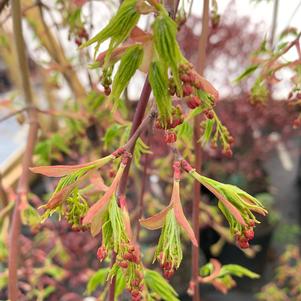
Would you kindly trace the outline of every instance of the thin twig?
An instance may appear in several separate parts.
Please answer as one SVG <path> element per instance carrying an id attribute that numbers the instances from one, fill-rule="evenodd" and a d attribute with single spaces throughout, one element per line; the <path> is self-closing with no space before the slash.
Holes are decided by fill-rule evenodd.
<path id="1" fill-rule="evenodd" d="M 203 5 L 202 31 L 199 42 L 198 50 L 198 54 L 196 67 L 198 72 L 202 75 L 204 71 L 205 67 L 206 50 L 208 37 L 209 11 L 209 0 L 204 0 Z M 198 282 L 199 270 L 199 247 L 195 246 L 192 246 L 192 282 L 193 301 L 200 301 L 200 294 Z M 200 121 L 201 123 L 201 115 L 197 115 L 194 120 L 194 134 L 193 141 L 194 139 L 195 161 L 195 165 L 196 171 L 200 173 L 201 169 L 202 161 L 202 150 L 199 141 L 201 134 Z M 199 245 L 199 208 L 201 200 L 201 196 L 200 191 L 201 187 L 199 182 L 195 180 L 194 184 L 193 207 L 192 220 L 193 218 L 193 228 L 195 236 Z"/>
<path id="2" fill-rule="evenodd" d="M 19 110 L 15 111 L 14 111 L 1 118 L 0 119 L 0 123 L 5 121 L 27 110 L 28 110 L 28 107 L 25 107 Z"/>
<path id="3" fill-rule="evenodd" d="M 34 147 L 36 142 L 38 129 L 37 114 L 36 110 L 33 107 L 33 100 L 29 77 L 29 71 L 28 60 L 25 53 L 25 48 L 22 29 L 22 20 L 20 0 L 12 0 L 12 11 L 14 36 L 22 85 L 22 90 L 27 106 L 32 107 L 32 109 L 28 111 L 30 125 L 25 152 L 23 158 L 22 167 L 22 171 L 17 188 L 17 195 L 13 213 L 9 243 L 9 257 L 8 268 L 9 272 L 8 287 L 9 299 L 12 301 L 20 300 L 19 295 L 18 286 L 17 272 L 19 257 L 19 238 L 21 230 L 20 209 L 20 204 L 27 200 L 27 196 L 29 183 L 29 168 L 31 164 Z"/>

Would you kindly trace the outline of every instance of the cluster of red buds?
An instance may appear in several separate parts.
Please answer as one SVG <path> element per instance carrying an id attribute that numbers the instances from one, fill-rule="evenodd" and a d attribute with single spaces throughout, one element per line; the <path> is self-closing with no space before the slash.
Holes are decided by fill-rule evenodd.
<path id="1" fill-rule="evenodd" d="M 140 260 L 139 256 L 134 246 L 130 245 L 128 245 L 124 247 L 126 250 L 123 255 L 117 258 L 117 263 L 121 268 L 126 269 L 128 268 L 130 262 L 134 263 L 139 264 Z"/>
<path id="2" fill-rule="evenodd" d="M 103 245 L 99 247 L 97 251 L 97 257 L 100 262 L 101 262 L 107 257 L 108 253 L 108 252 L 104 245 Z"/>
<path id="3" fill-rule="evenodd" d="M 164 139 L 165 143 L 170 144 L 175 143 L 177 139 L 177 136 L 175 132 L 171 131 L 165 131 L 164 135 Z"/>
<path id="4" fill-rule="evenodd" d="M 160 267 L 162 268 L 163 272 L 163 276 L 167 279 L 169 279 L 174 275 L 175 271 L 176 270 L 171 261 L 165 258 L 164 260 L 162 252 L 159 256 Z"/>
<path id="5" fill-rule="evenodd" d="M 172 108 L 172 115 L 170 121 L 164 126 L 163 126 L 161 121 L 158 117 L 155 124 L 155 127 L 158 129 L 165 129 L 164 138 L 165 143 L 173 143 L 177 140 L 177 136 L 176 133 L 170 130 L 183 123 L 184 119 L 183 113 L 181 108 L 178 104 L 178 106 Z"/>
<path id="6" fill-rule="evenodd" d="M 130 286 L 128 289 L 131 294 L 132 300 L 135 301 L 139 301 L 143 299 L 143 294 L 144 286 L 143 281 L 144 277 L 143 273 L 139 270 L 135 270 L 135 278 L 133 278 L 130 282 Z"/>
<path id="7" fill-rule="evenodd" d="M 255 223 L 252 219 L 249 223 L 249 227 L 246 228 L 242 231 L 244 232 L 236 233 L 235 235 L 235 239 L 237 244 L 241 249 L 245 249 L 249 248 L 249 241 L 254 239 L 254 231 L 253 229 L 255 225 Z"/>
<path id="8" fill-rule="evenodd" d="M 162 121 L 158 117 L 156 121 L 155 126 L 158 129 L 170 129 L 174 128 L 179 125 L 183 123 L 184 119 L 183 111 L 182 110 L 180 106 L 179 105 L 172 108 L 171 118 L 169 122 L 167 122 L 167 124 L 163 126 L 163 125 Z"/>
<path id="9" fill-rule="evenodd" d="M 110 95 L 111 93 L 111 89 L 110 85 L 112 84 L 112 71 L 109 67 L 108 69 L 103 69 L 103 72 L 101 80 L 101 84 L 102 84 L 104 88 L 104 92 L 106 96 Z"/>
<path id="10" fill-rule="evenodd" d="M 77 46 L 81 46 L 83 43 L 83 42 L 88 40 L 89 39 L 89 35 L 85 28 L 84 27 L 80 27 L 82 28 L 78 29 L 77 33 L 77 37 L 75 38 L 75 42 Z"/>

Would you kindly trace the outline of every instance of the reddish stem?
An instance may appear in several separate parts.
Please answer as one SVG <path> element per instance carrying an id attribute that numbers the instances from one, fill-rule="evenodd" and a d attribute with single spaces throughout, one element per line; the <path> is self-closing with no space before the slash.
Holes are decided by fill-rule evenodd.
<path id="1" fill-rule="evenodd" d="M 133 118 L 133 122 L 132 127 L 130 132 L 129 141 L 131 141 L 131 139 L 135 134 L 137 130 L 142 122 L 147 106 L 151 92 L 151 88 L 149 83 L 148 78 L 146 78 L 142 92 Z M 125 194 L 126 187 L 128 179 L 129 171 L 131 164 L 131 159 L 130 157 L 123 173 L 123 175 L 120 182 L 118 191 L 118 195 L 121 196 Z M 116 278 L 117 277 L 113 277 L 110 284 L 109 291 L 109 301 L 114 301 Z M 129 146 L 129 152 L 132 153 L 135 147 L 135 143 L 138 136 Z M 111 265 L 115 263 L 116 258 L 116 254 L 113 253 Z"/>
<path id="2" fill-rule="evenodd" d="M 38 126 L 37 119 L 37 111 L 33 106 L 32 93 L 29 79 L 30 77 L 28 64 L 28 60 L 25 53 L 25 48 L 22 29 L 22 20 L 20 0 L 12 0 L 11 3 L 13 22 L 14 36 L 21 79 L 22 87 L 22 91 L 25 99 L 26 105 L 33 108 L 29 110 L 29 119 L 30 125 L 25 152 L 23 157 L 22 166 L 22 173 L 21 173 L 17 188 L 17 196 L 14 209 L 9 240 L 9 259 L 8 263 L 9 277 L 8 283 L 9 299 L 12 301 L 20 300 L 19 295 L 18 286 L 17 272 L 19 257 L 19 238 L 21 230 L 20 207 L 21 202 L 26 200 L 28 192 L 29 180 L 29 168 L 31 164 L 34 147 L 37 139 Z"/>
<path id="3" fill-rule="evenodd" d="M 208 37 L 209 11 L 209 0 L 204 0 L 203 5 L 202 31 L 199 42 L 198 53 L 198 59 L 197 63 L 196 68 L 199 74 L 203 74 L 205 67 L 206 50 Z M 192 279 L 193 297 L 193 301 L 200 301 L 200 294 L 198 282 L 199 270 L 199 247 L 192 245 Z M 201 186 L 199 182 L 195 180 L 194 185 L 193 208 L 192 218 L 193 220 L 193 228 L 195 236 L 199 246 L 199 208 L 201 200 L 201 196 L 200 192 Z M 194 137 L 195 163 L 195 167 L 197 172 L 201 173 L 202 157 L 202 150 L 200 145 L 199 140 L 201 136 L 201 127 L 200 129 L 201 116 L 197 115 L 194 120 Z"/>

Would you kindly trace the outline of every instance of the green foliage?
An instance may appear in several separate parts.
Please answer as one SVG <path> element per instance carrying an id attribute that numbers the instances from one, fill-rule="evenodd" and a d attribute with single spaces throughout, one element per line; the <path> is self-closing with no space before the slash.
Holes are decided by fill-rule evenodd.
<path id="1" fill-rule="evenodd" d="M 183 257 L 182 247 L 181 246 L 180 232 L 180 227 L 175 217 L 174 209 L 172 209 L 167 213 L 164 225 L 162 229 L 160 237 L 155 253 L 154 258 L 155 262 L 156 258 L 162 256 L 162 260 L 160 257 L 160 261 L 164 262 L 167 261 L 172 261 L 173 267 L 177 269 L 179 267 Z"/>
<path id="2" fill-rule="evenodd" d="M 88 204 L 87 202 L 81 194 L 78 188 L 75 188 L 67 199 L 66 201 L 66 205 L 68 208 L 66 211 L 66 218 L 69 224 L 73 226 L 80 226 L 81 224 L 81 220 L 85 215 L 88 210 Z"/>
<path id="3" fill-rule="evenodd" d="M 21 217 L 22 223 L 31 227 L 34 227 L 40 224 L 41 222 L 41 218 L 37 210 L 29 204 L 28 203 L 25 209 L 21 210 Z"/>
<path id="4" fill-rule="evenodd" d="M 241 233 L 244 227 L 248 225 L 250 221 L 257 222 L 256 218 L 253 213 L 254 212 L 258 213 L 262 215 L 267 215 L 267 210 L 263 206 L 260 201 L 246 192 L 242 190 L 236 186 L 222 183 L 201 175 L 196 172 L 193 169 L 190 173 L 193 177 L 203 185 L 219 199 L 218 206 L 224 215 L 228 222 L 230 226 L 231 233 L 233 234 L 237 232 Z"/>
<path id="5" fill-rule="evenodd" d="M 96 290 L 98 286 L 103 286 L 105 283 L 107 279 L 109 271 L 109 268 L 104 268 L 100 269 L 91 276 L 87 284 L 86 290 L 85 294 L 90 295 Z"/>
<path id="6" fill-rule="evenodd" d="M 35 153 L 38 157 L 37 160 L 38 164 L 45 165 L 50 164 L 51 160 L 57 158 L 56 153 L 57 151 L 61 152 L 65 154 L 69 154 L 71 152 L 70 151 L 68 147 L 68 138 L 67 140 L 65 136 L 64 139 L 60 134 L 56 133 L 52 134 L 50 138 L 43 140 L 38 143 L 37 144 L 35 148 Z"/>
<path id="7" fill-rule="evenodd" d="M 165 13 L 161 13 L 156 19 L 153 24 L 154 40 L 154 44 L 158 59 L 160 60 L 160 63 L 165 63 L 170 67 L 175 80 L 176 85 L 179 91 L 181 91 L 179 75 L 178 69 L 178 65 L 184 61 L 178 44 L 176 39 L 177 29 L 177 24 Z"/>
<path id="8" fill-rule="evenodd" d="M 140 45 L 136 45 L 127 49 L 125 53 L 121 59 L 120 65 L 114 78 L 112 89 L 111 97 L 115 102 L 119 98 L 121 94 L 128 84 L 130 80 L 136 71 L 139 67 L 142 61 L 143 57 L 143 47 Z"/>
<path id="9" fill-rule="evenodd" d="M 259 77 L 258 77 L 251 89 L 251 99 L 252 103 L 262 103 L 266 102 L 269 92 L 266 84 L 263 78 Z"/>
<path id="10" fill-rule="evenodd" d="M 255 65 L 251 65 L 244 70 L 235 80 L 235 82 L 239 82 L 244 79 L 248 77 L 254 73 L 257 69 L 260 66 L 257 64 L 253 64 Z"/>
<path id="11" fill-rule="evenodd" d="M 213 131 L 213 127 L 215 123 L 215 120 L 213 119 L 207 119 L 204 124 L 204 133 L 202 137 L 203 144 L 204 143 L 208 143 L 211 139 L 211 138 Z"/>
<path id="12" fill-rule="evenodd" d="M 140 137 L 139 137 L 136 142 L 134 151 L 133 155 L 133 159 L 135 164 L 138 168 L 141 168 L 141 163 L 140 165 L 141 157 L 144 154 L 152 154 L 152 152 L 150 150 L 149 146 L 146 145 Z"/>
<path id="13" fill-rule="evenodd" d="M 239 265 L 233 264 L 229 264 L 222 266 L 222 267 L 218 277 L 225 277 L 223 276 L 229 275 L 239 277 L 245 277 L 243 276 L 253 279 L 258 279 L 260 276 L 246 268 Z"/>
<path id="14" fill-rule="evenodd" d="M 165 127 L 171 117 L 172 105 L 171 98 L 168 92 L 168 73 L 167 66 L 157 61 L 151 63 L 149 74 L 149 79 L 156 102 L 158 108 L 159 114 L 160 119 Z"/>
<path id="15" fill-rule="evenodd" d="M 113 149 L 117 147 L 115 146 L 119 146 L 119 145 L 122 135 L 127 134 L 128 136 L 128 127 L 124 125 L 119 125 L 121 124 L 114 123 L 112 126 L 108 127 L 103 138 L 102 139 L 104 143 L 104 149 Z"/>
<path id="16" fill-rule="evenodd" d="M 148 269 L 147 270 L 146 268 L 144 277 L 146 286 L 150 292 L 147 296 L 147 300 L 150 301 L 157 300 L 159 296 L 159 298 L 166 301 L 179 301 L 178 296 L 176 292 L 173 288 L 158 272 Z"/>
<path id="17" fill-rule="evenodd" d="M 95 166 L 94 165 L 90 165 L 85 167 L 84 167 L 72 173 L 61 178 L 58 183 L 54 192 L 53 191 L 53 195 L 57 193 L 66 187 L 76 182 L 85 175 L 86 175 L 88 171 L 95 168 Z"/>
<path id="18" fill-rule="evenodd" d="M 120 207 L 118 206 L 116 197 L 113 197 L 110 202 L 108 210 L 109 219 L 110 221 L 113 235 L 111 238 L 113 241 L 113 248 L 116 253 L 119 253 L 122 243 L 126 243 L 130 242 L 125 231 L 125 227 L 123 219 L 123 216 Z"/>
<path id="19" fill-rule="evenodd" d="M 186 141 L 187 142 L 191 141 L 193 134 L 193 130 L 192 126 L 189 122 L 185 121 L 183 123 L 176 127 L 177 135 L 178 139 L 182 139 Z"/>
<path id="20" fill-rule="evenodd" d="M 93 114 L 97 114 L 97 110 L 98 110 L 101 104 L 103 104 L 103 103 L 105 99 L 104 95 L 95 91 L 90 91 L 86 99 L 85 105 L 88 111 Z"/>
<path id="21" fill-rule="evenodd" d="M 86 47 L 92 44 L 97 43 L 96 47 L 96 51 L 98 51 L 100 44 L 107 40 L 107 39 L 111 38 L 110 49 L 112 49 L 116 47 L 126 39 L 129 35 L 131 31 L 137 23 L 140 16 L 136 10 L 136 6 L 137 0 L 126 0 L 123 1 L 116 14 L 110 21 L 106 27 L 104 28 L 96 35 L 84 44 L 82 47 Z"/>

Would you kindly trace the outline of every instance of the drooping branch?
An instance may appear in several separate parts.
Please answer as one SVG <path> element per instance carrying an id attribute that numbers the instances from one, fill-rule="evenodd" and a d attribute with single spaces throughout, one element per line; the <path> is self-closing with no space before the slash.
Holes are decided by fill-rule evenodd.
<path id="1" fill-rule="evenodd" d="M 31 86 L 30 86 L 28 61 L 25 52 L 25 47 L 23 38 L 21 9 L 20 0 L 11 0 L 13 22 L 14 36 L 21 79 L 22 89 L 26 105 L 31 108 L 28 113 L 30 127 L 27 139 L 27 142 L 22 164 L 22 172 L 17 187 L 17 195 L 13 213 L 9 243 L 9 260 L 8 264 L 9 272 L 9 281 L 8 285 L 9 295 L 9 299 L 12 301 L 20 300 L 17 284 L 18 284 L 17 273 L 19 254 L 19 237 L 21 229 L 20 208 L 21 202 L 26 202 L 27 198 L 29 182 L 29 167 L 31 164 L 34 147 L 36 142 L 38 129 L 37 114 L 33 101 Z"/>
<path id="2" fill-rule="evenodd" d="M 203 5 L 202 31 L 199 42 L 197 59 L 196 68 L 199 74 L 203 74 L 205 67 L 206 49 L 208 37 L 209 13 L 209 0 L 204 0 Z M 200 301 L 200 295 L 198 283 L 199 269 L 199 247 L 192 245 L 192 278 L 191 280 L 193 297 L 193 301 Z M 200 143 L 201 130 L 200 125 L 201 119 L 201 115 L 197 115 L 194 120 L 194 134 L 193 141 L 194 139 L 195 162 L 196 171 L 200 173 L 201 169 L 202 161 L 202 151 Z M 193 212 L 192 216 L 193 222 L 193 228 L 195 236 L 199 245 L 199 211 L 201 199 L 200 189 L 201 189 L 199 182 L 195 181 L 194 184 L 193 207 Z"/>
<path id="3" fill-rule="evenodd" d="M 146 78 L 142 92 L 133 118 L 133 122 L 130 133 L 129 140 L 130 141 L 132 137 L 136 136 L 135 134 L 137 130 L 142 122 L 147 106 L 151 92 L 151 88 L 149 83 L 148 78 Z M 125 194 L 126 187 L 128 179 L 130 166 L 131 166 L 131 160 L 129 160 L 124 171 L 122 178 L 119 185 L 118 194 L 120 196 Z M 109 301 L 114 301 L 115 290 L 115 286 L 116 278 L 114 277 L 111 281 L 109 291 Z M 135 145 L 136 139 L 129 145 L 129 152 L 133 152 Z M 116 256 L 113 253 L 112 264 L 114 264 L 114 260 Z"/>

